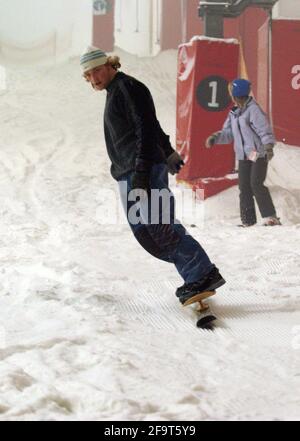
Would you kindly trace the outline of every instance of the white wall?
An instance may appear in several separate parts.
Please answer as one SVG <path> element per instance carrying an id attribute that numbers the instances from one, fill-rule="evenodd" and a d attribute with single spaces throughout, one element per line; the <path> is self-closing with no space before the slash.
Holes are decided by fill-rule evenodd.
<path id="1" fill-rule="evenodd" d="M 274 6 L 273 15 L 274 18 L 283 18 L 300 19 L 300 0 L 279 0 L 279 2 Z"/>
<path id="2" fill-rule="evenodd" d="M 153 2 L 153 11 L 152 32 L 152 54 L 150 55 L 156 55 L 160 52 L 161 48 L 161 34 L 162 12 L 162 0 L 152 0 Z"/>
<path id="3" fill-rule="evenodd" d="M 155 55 L 160 49 L 160 45 L 158 39 L 159 33 L 161 4 L 161 0 L 116 0 L 115 11 L 115 45 L 125 50 L 130 53 L 140 56 L 146 56 Z"/>
<path id="4" fill-rule="evenodd" d="M 72 56 L 81 55 L 88 45 L 90 45 L 92 41 L 93 23 L 93 0 L 68 0 L 71 8 L 73 8 L 73 23 Z M 59 1 L 63 2 L 66 0 L 61 0 Z"/>
<path id="5" fill-rule="evenodd" d="M 39 59 L 52 57 L 56 59 L 66 58 L 71 55 L 79 55 L 87 45 L 90 44 L 92 35 L 92 0 L 0 0 L 0 51 L 6 56 L 10 58 L 29 58 L 39 60 Z"/>

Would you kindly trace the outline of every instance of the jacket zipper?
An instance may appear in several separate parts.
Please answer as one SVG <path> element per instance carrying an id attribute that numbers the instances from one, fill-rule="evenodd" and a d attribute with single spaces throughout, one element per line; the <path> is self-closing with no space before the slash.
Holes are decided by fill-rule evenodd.
<path id="1" fill-rule="evenodd" d="M 242 133 L 239 120 L 239 116 L 237 119 L 238 127 L 240 134 L 242 142 L 243 149 L 244 155 L 244 159 L 246 159 L 246 154 L 244 149 L 245 143 Z"/>

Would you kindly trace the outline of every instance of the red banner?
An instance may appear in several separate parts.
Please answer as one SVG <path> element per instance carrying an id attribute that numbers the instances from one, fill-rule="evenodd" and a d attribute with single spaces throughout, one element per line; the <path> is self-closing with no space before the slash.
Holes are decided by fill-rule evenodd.
<path id="1" fill-rule="evenodd" d="M 300 20 L 273 20 L 272 43 L 272 110 L 274 127 L 277 140 L 290 145 L 300 146 L 300 120 L 299 116 L 300 100 Z"/>
<path id="2" fill-rule="evenodd" d="M 235 164 L 235 156 L 231 146 L 218 146 L 209 150 L 205 148 L 205 139 L 214 132 L 221 129 L 232 105 L 228 92 L 228 83 L 238 76 L 239 62 L 239 45 L 230 41 L 201 38 L 192 41 L 179 47 L 177 94 L 177 149 L 184 154 L 186 165 L 178 176 L 178 180 L 185 181 L 194 185 L 196 179 L 198 188 L 205 188 L 205 198 L 231 186 L 237 182 L 226 178 L 227 174 L 231 173 Z"/>

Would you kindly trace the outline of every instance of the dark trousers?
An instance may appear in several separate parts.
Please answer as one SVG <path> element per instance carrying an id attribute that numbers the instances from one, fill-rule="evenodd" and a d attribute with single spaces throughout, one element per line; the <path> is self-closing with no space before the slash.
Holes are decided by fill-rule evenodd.
<path id="1" fill-rule="evenodd" d="M 260 158 L 255 162 L 248 160 L 239 160 L 239 178 L 240 200 L 240 210 L 242 223 L 251 225 L 257 222 L 255 207 L 255 199 L 258 205 L 262 218 L 276 216 L 276 212 L 269 190 L 264 184 L 267 175 L 268 161 L 264 158 Z"/>
<path id="2" fill-rule="evenodd" d="M 161 204 L 155 209 L 150 200 L 148 204 L 140 203 L 139 210 L 143 221 L 136 224 L 129 219 L 129 215 L 133 207 L 136 206 L 136 201 L 130 199 L 132 172 L 119 179 L 119 185 L 121 198 L 129 224 L 135 237 L 143 248 L 149 253 L 155 257 L 163 261 L 174 264 L 185 283 L 191 283 L 202 280 L 215 266 L 210 260 L 202 246 L 190 235 L 187 232 L 181 223 L 175 219 L 175 202 L 173 196 L 167 205 Z M 172 194 L 168 186 L 168 172 L 166 164 L 157 164 L 152 167 L 151 176 L 151 188 L 160 190 L 165 189 L 168 193 Z M 158 223 L 152 223 L 149 219 L 149 213 L 157 215 Z M 166 212 L 171 215 L 168 222 L 164 223 L 163 219 Z"/>

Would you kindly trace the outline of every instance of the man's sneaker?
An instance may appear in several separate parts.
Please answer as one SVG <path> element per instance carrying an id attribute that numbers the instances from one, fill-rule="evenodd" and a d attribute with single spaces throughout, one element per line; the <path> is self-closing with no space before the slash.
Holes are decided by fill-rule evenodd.
<path id="1" fill-rule="evenodd" d="M 177 289 L 176 294 L 182 304 L 187 305 L 195 302 L 201 300 L 200 294 L 206 292 L 213 292 L 220 287 L 226 283 L 226 282 L 223 278 L 219 272 L 218 268 L 214 267 L 212 271 L 205 277 L 201 280 L 193 283 L 185 284 L 181 287 Z"/>
<path id="2" fill-rule="evenodd" d="M 239 224 L 238 227 L 245 228 L 251 227 L 255 225 L 256 224 L 241 223 L 243 224 Z"/>
<path id="3" fill-rule="evenodd" d="M 275 217 L 271 217 L 265 218 L 263 220 L 263 226 L 278 226 L 282 225 L 280 221 L 280 218 L 278 218 L 274 216 Z"/>

